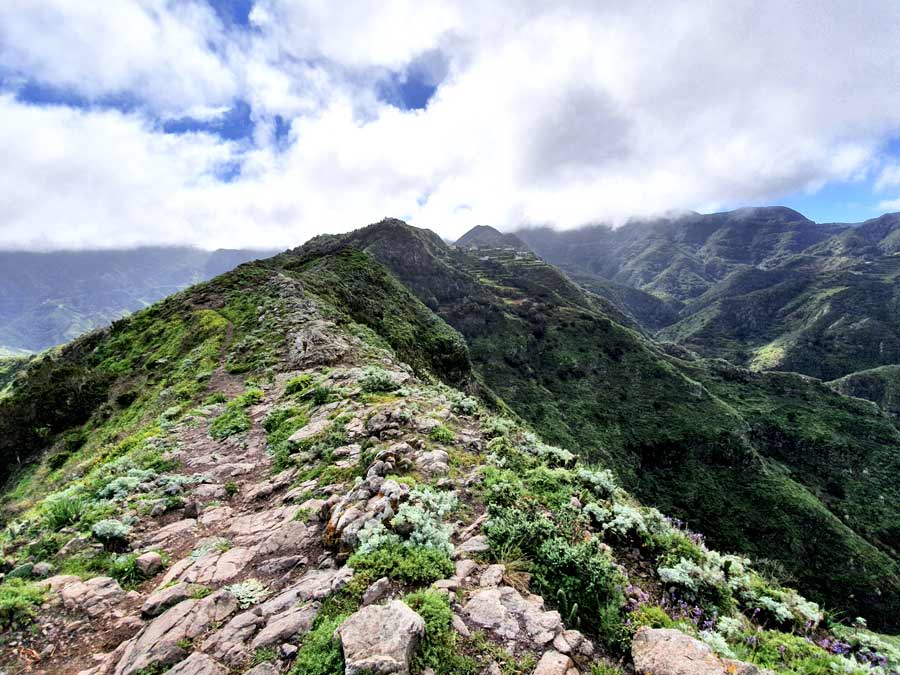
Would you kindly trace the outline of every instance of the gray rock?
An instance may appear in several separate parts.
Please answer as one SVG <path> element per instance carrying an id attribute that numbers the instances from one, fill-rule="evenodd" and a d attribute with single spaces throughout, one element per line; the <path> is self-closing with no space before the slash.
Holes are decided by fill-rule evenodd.
<path id="1" fill-rule="evenodd" d="M 487 552 L 490 548 L 487 539 L 486 535 L 476 535 L 466 540 L 456 547 L 455 552 L 456 557 L 465 557 Z"/>
<path id="2" fill-rule="evenodd" d="M 637 631 L 632 643 L 632 654 L 636 672 L 648 675 L 775 675 L 770 671 L 747 663 L 719 658 L 708 645 L 675 629 L 654 629 L 643 627 Z"/>
<path id="3" fill-rule="evenodd" d="M 307 605 L 291 608 L 271 618 L 266 626 L 252 641 L 251 648 L 255 649 L 266 647 L 305 635 L 311 627 L 319 608 L 318 602 Z"/>
<path id="4" fill-rule="evenodd" d="M 160 554 L 154 551 L 150 551 L 139 556 L 135 560 L 135 566 L 145 577 L 153 576 L 163 568 L 163 560 Z"/>
<path id="5" fill-rule="evenodd" d="M 278 675 L 279 671 L 272 663 L 266 662 L 257 665 L 244 673 L 244 675 Z"/>
<path id="6" fill-rule="evenodd" d="M 340 640 L 344 654 L 346 675 L 358 675 L 368 671 L 382 675 L 409 675 L 410 660 L 420 640 L 424 635 L 425 621 L 402 601 L 395 600 L 386 605 L 372 605 L 364 607 L 352 615 L 337 629 L 336 634 Z"/>
<path id="7" fill-rule="evenodd" d="M 157 616 L 170 607 L 190 598 L 191 594 L 191 588 L 189 583 L 181 582 L 171 586 L 163 588 L 152 593 L 146 600 L 141 608 L 141 612 L 144 616 L 151 617 Z"/>
<path id="8" fill-rule="evenodd" d="M 208 656 L 200 652 L 194 652 L 186 659 L 167 671 L 167 675 L 227 675 L 228 671 Z"/>
<path id="9" fill-rule="evenodd" d="M 555 651 L 548 651 L 543 654 L 532 675 L 567 675 L 570 669 L 574 668 L 574 662 L 567 656 Z"/>
<path id="10" fill-rule="evenodd" d="M 465 637 L 469 637 L 471 633 L 465 623 L 459 615 L 454 613 L 451 620 L 451 624 L 454 630 L 462 636 Z"/>
<path id="11" fill-rule="evenodd" d="M 473 623 L 494 633 L 501 639 L 526 639 L 537 646 L 543 646 L 551 642 L 564 629 L 558 611 L 543 611 L 541 604 L 529 601 L 513 588 L 506 586 L 497 588 L 488 588 L 475 593 L 463 608 L 463 612 Z"/>
<path id="12" fill-rule="evenodd" d="M 244 611 L 231 618 L 227 624 L 215 632 L 204 641 L 202 646 L 203 650 L 231 665 L 237 665 L 250 658 L 251 654 L 249 649 L 248 642 L 256 631 L 265 624 L 266 619 L 257 612 L 253 611 Z"/>
<path id="13" fill-rule="evenodd" d="M 237 609 L 237 602 L 231 593 L 222 590 L 200 600 L 188 599 L 174 606 L 148 624 L 142 631 L 114 652 L 116 660 L 114 675 L 131 675 L 151 666 L 174 664 L 184 659 L 187 653 L 182 644 L 199 636 L 214 624 L 223 621 Z"/>
<path id="14" fill-rule="evenodd" d="M 109 577 L 96 577 L 84 582 L 77 582 L 69 584 L 63 587 L 60 593 L 64 606 L 69 610 L 82 611 L 92 618 L 96 618 L 108 612 L 110 608 L 123 600 L 126 592 L 121 588 L 116 580 Z"/>
<path id="15" fill-rule="evenodd" d="M 35 564 L 32 570 L 32 575 L 36 577 L 43 578 L 51 576 L 55 570 L 54 566 L 50 562 L 42 561 Z"/>
<path id="16" fill-rule="evenodd" d="M 386 577 L 382 577 L 370 585 L 363 594 L 362 603 L 363 606 L 367 606 L 378 602 L 385 597 L 390 588 L 390 580 Z"/>
<path id="17" fill-rule="evenodd" d="M 502 582 L 505 571 L 505 566 L 501 564 L 494 564 L 487 567 L 480 577 L 479 583 L 481 587 L 496 587 Z"/>

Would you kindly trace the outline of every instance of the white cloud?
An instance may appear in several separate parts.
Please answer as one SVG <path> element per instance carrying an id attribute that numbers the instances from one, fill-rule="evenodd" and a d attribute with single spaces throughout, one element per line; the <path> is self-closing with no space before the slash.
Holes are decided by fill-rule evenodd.
<path id="1" fill-rule="evenodd" d="M 41 21 L 17 19 L 16 68 L 37 78 L 78 87 L 92 95 L 121 90 L 137 92 L 157 109 L 220 112 L 235 96 L 249 101 L 258 130 L 249 149 L 207 135 L 168 136 L 137 116 L 41 109 L 4 100 L 2 114 L 21 121 L 17 129 L 0 129 L 0 142 L 26 158 L 18 167 L 7 159 L 0 194 L 7 220 L 0 227 L 0 245 L 59 245 L 182 241 L 218 246 L 292 246 L 319 232 L 345 230 L 393 214 L 452 237 L 479 222 L 511 227 L 527 223 L 549 223 L 564 227 L 686 208 L 712 208 L 773 201 L 790 192 L 817 190 L 832 181 L 860 180 L 880 170 L 879 189 L 900 183 L 881 155 L 885 140 L 900 128 L 900 5 L 888 0 L 854 4 L 732 2 L 630 3 L 560 2 L 476 3 L 468 0 L 356 2 L 256 0 L 249 33 L 224 32 L 212 13 L 196 3 L 121 0 L 132 14 L 116 15 L 124 33 L 157 36 L 146 43 L 128 36 L 90 42 L 87 55 L 67 64 L 66 55 L 108 19 L 77 4 L 54 0 L 49 39 L 40 37 Z M 401 111 L 376 99 L 378 78 L 424 62 L 445 76 L 426 110 Z M 229 183 L 216 180 L 216 167 L 225 161 L 241 161 L 241 175 Z M 59 152 L 31 149 L 17 135 L 57 138 Z M 287 146 L 274 143 L 274 115 L 291 120 Z M 62 15 L 94 29 L 58 27 Z M 82 170 L 82 150 L 91 161 L 90 171 Z"/>
<path id="2" fill-rule="evenodd" d="M 115 0 L 108 2 L 86 2 L 79 0 L 4 0 L 0 5 L 0 62 L 5 70 L 57 87 L 73 90 L 89 98 L 129 95 L 169 113 L 176 114 L 195 107 L 201 109 L 228 103 L 237 91 L 237 77 L 226 53 L 230 45 L 212 9 L 200 0 L 169 2 L 165 0 Z"/>

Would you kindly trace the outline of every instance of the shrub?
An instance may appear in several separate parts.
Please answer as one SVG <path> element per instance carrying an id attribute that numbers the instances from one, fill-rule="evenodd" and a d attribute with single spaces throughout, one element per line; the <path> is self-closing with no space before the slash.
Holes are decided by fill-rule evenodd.
<path id="1" fill-rule="evenodd" d="M 458 394 L 451 397 L 451 402 L 450 407 L 452 412 L 463 415 L 472 415 L 476 413 L 478 409 L 478 401 L 474 398 Z"/>
<path id="2" fill-rule="evenodd" d="M 365 553 L 356 553 L 348 559 L 347 565 L 359 573 L 369 573 L 371 577 L 376 579 L 385 576 L 405 583 L 426 584 L 448 577 L 453 573 L 455 568 L 450 558 L 444 551 L 431 548 L 393 544 L 385 545 Z"/>
<path id="3" fill-rule="evenodd" d="M 438 492 L 430 488 L 421 488 L 410 491 L 409 501 L 400 506 L 396 515 L 391 519 L 390 524 L 393 531 L 389 530 L 379 521 L 371 519 L 359 533 L 359 552 L 366 553 L 382 546 L 395 545 L 436 549 L 450 555 L 453 550 L 450 540 L 452 533 L 452 528 L 441 520 L 456 508 L 457 502 L 456 496 L 450 492 Z M 397 532 L 402 532 L 405 536 L 400 536 Z"/>
<path id="4" fill-rule="evenodd" d="M 286 467 L 293 449 L 288 440 L 293 433 L 308 424 L 308 417 L 305 409 L 297 406 L 289 406 L 275 409 L 264 419 L 263 426 L 267 433 L 268 452 L 273 456 L 276 469 L 280 470 Z"/>
<path id="5" fill-rule="evenodd" d="M 254 666 L 264 663 L 274 662 L 278 656 L 277 650 L 273 647 L 261 647 L 256 649 L 249 665 Z"/>
<path id="6" fill-rule="evenodd" d="M 228 497 L 232 497 L 239 491 L 239 487 L 237 483 L 233 480 L 228 480 L 224 485 L 224 489 Z"/>
<path id="7" fill-rule="evenodd" d="M 151 480 L 157 475 L 155 471 L 148 469 L 131 468 L 123 475 L 114 478 L 98 490 L 97 496 L 102 499 L 106 499 L 121 500 L 137 490 L 139 486 Z"/>
<path id="8" fill-rule="evenodd" d="M 444 425 L 438 425 L 429 432 L 429 437 L 433 440 L 440 443 L 450 443 L 455 439 L 455 435 L 452 430 Z"/>
<path id="9" fill-rule="evenodd" d="M 125 554 L 114 556 L 110 559 L 108 569 L 108 574 L 119 582 L 122 587 L 127 589 L 134 588 L 145 578 L 136 565 L 137 554 Z"/>
<path id="10" fill-rule="evenodd" d="M 204 401 L 205 405 L 211 405 L 219 403 L 223 403 L 228 400 L 226 395 L 222 392 L 216 392 L 212 394 Z"/>
<path id="11" fill-rule="evenodd" d="M 228 540 L 222 537 L 209 537 L 199 541 L 190 554 L 190 560 L 197 560 L 210 553 L 218 551 L 219 552 L 227 551 L 231 546 Z"/>
<path id="12" fill-rule="evenodd" d="M 246 412 L 247 408 L 260 402 L 265 394 L 261 390 L 254 388 L 248 390 L 227 404 L 225 411 L 214 420 L 209 429 L 209 435 L 216 440 L 222 440 L 241 432 L 249 430 L 253 424 Z"/>
<path id="13" fill-rule="evenodd" d="M 24 626 L 32 622 L 35 616 L 35 609 L 43 600 L 46 594 L 45 588 L 38 584 L 28 582 L 18 578 L 13 578 L 0 582 L 0 629 L 11 629 Z"/>
<path id="14" fill-rule="evenodd" d="M 418 653 L 414 660 L 414 668 L 418 672 L 430 667 L 435 673 L 450 675 L 479 672 L 473 659 L 461 654 L 457 646 L 458 634 L 451 627 L 452 613 L 446 595 L 432 590 L 422 590 L 408 594 L 403 601 L 424 619 L 425 625 L 425 634 Z"/>
<path id="15" fill-rule="evenodd" d="M 311 391 L 309 396 L 315 406 L 323 405 L 329 402 L 332 397 L 332 389 L 323 385 L 316 385 Z"/>
<path id="16" fill-rule="evenodd" d="M 660 566 L 657 571 L 663 585 L 678 587 L 682 595 L 705 609 L 715 608 L 727 611 L 732 610 L 733 602 L 729 577 L 729 571 L 735 559 L 707 551 L 707 557 L 700 562 L 682 558 L 675 565 L 668 567 Z"/>
<path id="17" fill-rule="evenodd" d="M 346 616 L 341 614 L 317 622 L 313 629 L 305 636 L 296 656 L 293 667 L 290 671 L 291 675 L 336 675 L 344 672 L 344 661 L 338 641 L 333 639 L 334 632 L 341 626 Z"/>
<path id="18" fill-rule="evenodd" d="M 641 512 L 638 508 L 623 504 L 614 504 L 610 513 L 610 519 L 601 526 L 605 534 L 609 534 L 621 541 L 641 542 L 648 538 L 648 530 Z"/>
<path id="19" fill-rule="evenodd" d="M 92 533 L 95 538 L 102 543 L 109 549 L 114 548 L 125 543 L 130 529 L 129 527 L 118 520 L 114 519 L 105 519 L 94 524 L 92 528 Z"/>
<path id="20" fill-rule="evenodd" d="M 507 507 L 490 506 L 490 518 L 485 527 L 491 548 L 498 551 L 515 549 L 523 556 L 531 561 L 532 587 L 536 592 L 556 601 L 567 625 L 595 626 L 606 643 L 617 643 L 621 637 L 622 627 L 619 611 L 624 603 L 622 591 L 624 580 L 612 560 L 601 550 L 598 538 L 585 539 L 577 520 L 561 512 L 552 519 L 532 502 Z"/>
<path id="21" fill-rule="evenodd" d="M 495 438 L 505 436 L 511 433 L 516 426 L 513 422 L 505 418 L 493 416 L 483 421 L 481 425 L 481 430 L 484 435 L 489 438 Z"/>
<path id="22" fill-rule="evenodd" d="M 216 440 L 223 440 L 238 433 L 249 430 L 252 426 L 252 422 L 247 414 L 242 408 L 234 407 L 229 407 L 220 415 L 214 420 L 209 429 L 209 435 Z"/>
<path id="23" fill-rule="evenodd" d="M 46 499 L 43 506 L 44 513 L 42 519 L 48 529 L 55 531 L 77 523 L 87 511 L 89 505 L 86 499 L 80 496 L 67 495 Z"/>
<path id="24" fill-rule="evenodd" d="M 615 480 L 611 471 L 604 469 L 594 470 L 583 468 L 578 470 L 577 477 L 588 490 L 597 497 L 603 499 L 608 499 L 612 497 L 617 487 Z"/>
<path id="25" fill-rule="evenodd" d="M 389 372 L 377 366 L 369 366 L 364 369 L 359 381 L 360 386 L 363 392 L 371 393 L 392 392 L 399 389 L 399 385 L 393 381 Z"/>
<path id="26" fill-rule="evenodd" d="M 312 374 L 305 373 L 297 377 L 288 380 L 285 386 L 284 394 L 289 396 L 307 389 L 312 384 L 313 380 Z"/>

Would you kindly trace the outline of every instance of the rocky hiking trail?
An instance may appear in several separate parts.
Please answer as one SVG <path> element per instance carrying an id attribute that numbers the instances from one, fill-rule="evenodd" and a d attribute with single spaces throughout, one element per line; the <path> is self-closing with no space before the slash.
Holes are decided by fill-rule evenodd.
<path id="1" fill-rule="evenodd" d="M 140 521 L 131 536 L 139 567 L 153 577 L 128 593 L 109 577 L 52 576 L 45 580 L 54 612 L 41 612 L 41 641 L 18 649 L 30 662 L 20 672 L 114 674 L 160 672 L 171 665 L 170 673 L 219 673 L 243 671 L 261 649 L 277 650 L 277 658 L 246 671 L 258 674 L 283 672 L 312 624 L 321 602 L 352 579 L 353 570 L 340 562 L 355 543 L 354 536 L 370 518 L 383 518 L 408 496 L 409 486 L 384 478 L 398 462 L 412 462 L 417 472 L 436 479 L 442 489 L 463 491 L 474 478 L 474 468 L 448 479 L 450 454 L 442 448 L 426 449 L 428 433 L 445 421 L 452 423 L 459 452 L 477 453 L 483 447 L 475 419 L 467 420 L 418 396 L 372 405 L 349 401 L 320 406 L 294 440 L 309 438 L 324 430 L 338 407 L 353 414 L 346 426 L 350 443 L 334 451 L 338 470 L 355 469 L 361 455 L 359 442 L 369 439 L 383 447 L 363 473 L 366 478 L 353 487 L 342 483 L 319 486 L 314 479 L 296 483 L 297 467 L 274 473 L 262 423 L 281 397 L 284 382 L 297 372 L 279 378 L 281 383 L 266 387 L 263 400 L 247 410 L 253 425 L 248 432 L 219 441 L 209 436 L 209 425 L 222 406 L 212 407 L 206 420 L 179 425 L 168 433 L 180 473 L 199 481 L 186 489 L 184 508 Z M 558 613 L 545 609 L 543 599 L 505 586 L 503 565 L 483 565 L 470 557 L 487 551 L 485 537 L 478 532 L 485 517 L 472 510 L 472 521 L 456 523 L 455 572 L 433 585 L 454 597 L 453 628 L 463 635 L 484 629 L 517 652 L 534 651 L 539 673 L 578 673 L 573 660 L 593 655 L 592 643 L 576 631 L 565 631 Z M 366 590 L 363 608 L 338 630 L 349 672 L 408 672 L 410 656 L 423 630 L 420 618 L 397 598 L 403 588 L 383 577 Z M 250 579 L 258 581 L 265 599 L 249 607 L 229 589 Z M 360 368 L 333 369 L 324 381 L 353 390 Z M 404 428 L 398 420 L 409 420 L 401 409 L 411 404 L 427 412 Z M 405 371 L 390 372 L 399 385 L 412 379 Z M 486 672 L 499 672 L 499 666 L 488 663 Z"/>
<path id="2" fill-rule="evenodd" d="M 464 637 L 481 630 L 512 655 L 530 657 L 538 675 L 577 675 L 595 657 L 593 643 L 577 630 L 567 630 L 558 612 L 547 607 L 544 599 L 509 585 L 504 565 L 478 562 L 489 546 L 479 530 L 486 518 L 466 486 L 476 482 L 474 463 L 466 470 L 451 469 L 451 453 L 425 441 L 436 427 L 446 424 L 454 429 L 453 451 L 474 458 L 484 445 L 476 420 L 455 414 L 421 394 L 369 405 L 351 400 L 321 406 L 295 436 L 299 442 L 326 429 L 337 408 L 352 413 L 346 427 L 350 443 L 333 451 L 337 470 L 355 470 L 362 457 L 360 442 L 370 439 L 379 450 L 367 465 L 361 481 L 319 485 L 315 478 L 297 483 L 298 467 L 274 473 L 262 423 L 275 407 L 290 373 L 265 390 L 264 399 L 247 410 L 253 425 L 248 432 L 219 441 L 210 438 L 209 425 L 222 406 L 214 407 L 203 422 L 180 425 L 169 431 L 180 471 L 199 481 L 188 490 L 183 509 L 143 521 L 133 531 L 133 546 L 140 566 L 153 577 L 129 593 L 107 576 L 83 581 L 73 576 L 50 576 L 52 612 L 42 612 L 43 650 L 21 672 L 133 675 L 160 672 L 209 675 L 232 672 L 263 674 L 285 672 L 324 600 L 351 580 L 355 572 L 341 561 L 357 542 L 355 536 L 371 518 L 386 519 L 409 494 L 409 486 L 385 478 L 398 464 L 411 463 L 417 473 L 435 479 L 439 488 L 457 493 L 468 507 L 468 518 L 454 523 L 454 573 L 432 585 L 451 597 L 453 629 Z M 334 633 L 341 643 L 347 673 L 409 673 L 411 658 L 424 630 L 423 619 L 399 599 L 405 589 L 384 577 L 365 590 L 362 606 Z M 332 369 L 323 382 L 357 393 L 360 368 Z M 231 589 L 250 579 L 258 581 L 259 597 L 247 600 Z M 255 655 L 265 650 L 272 660 L 250 667 Z M 409 384 L 410 376 L 401 370 L 390 373 L 398 383 Z M 486 662 L 484 673 L 504 673 L 498 662 Z M 418 408 L 415 419 L 403 411 Z"/>
<path id="3" fill-rule="evenodd" d="M 528 575 L 493 560 L 483 527 L 488 519 L 479 486 L 487 441 L 477 406 L 454 410 L 452 389 L 419 381 L 407 366 L 382 355 L 375 376 L 383 381 L 367 391 L 365 380 L 374 376 L 357 339 L 337 332 L 334 325 L 313 315 L 294 341 L 294 361 L 303 367 L 280 373 L 248 396 L 240 379 L 218 370 L 215 387 L 230 394 L 167 427 L 161 442 L 174 466 L 169 490 L 177 506 L 161 501 L 131 527 L 128 542 L 143 580 L 129 591 L 109 576 L 52 575 L 52 563 L 34 571 L 49 592 L 33 630 L 8 643 L 2 673 L 77 673 L 81 675 L 219 675 L 230 673 L 313 675 L 344 672 L 351 675 L 432 673 L 415 659 L 428 644 L 429 597 L 415 594 L 425 589 L 446 595 L 450 631 L 461 640 L 458 647 L 483 674 L 585 675 L 604 672 L 605 655 L 585 633 L 566 625 L 550 599 L 528 592 Z M 764 672 L 753 666 L 724 662 L 703 643 L 683 634 L 641 628 L 633 657 L 640 671 L 662 675 Z M 354 570 L 351 555 L 381 538 L 388 543 L 421 534 L 417 528 L 449 533 L 450 566 L 426 580 L 421 569 Z M 319 639 L 339 646 L 339 662 L 309 666 L 300 660 L 309 644 Z M 285 440 L 274 421 L 295 414 L 297 382 L 312 399 Z M 222 435 L 215 425 L 242 406 L 249 428 Z M 64 546 L 60 556 L 99 545 L 81 534 Z M 397 522 L 398 512 L 421 521 Z"/>

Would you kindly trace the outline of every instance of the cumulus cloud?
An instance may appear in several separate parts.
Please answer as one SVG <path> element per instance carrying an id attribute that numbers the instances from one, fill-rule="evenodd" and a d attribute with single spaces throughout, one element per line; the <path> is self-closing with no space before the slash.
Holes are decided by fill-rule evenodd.
<path id="1" fill-rule="evenodd" d="M 790 192 L 819 190 L 830 182 L 872 178 L 882 191 L 900 183 L 884 154 L 886 141 L 900 128 L 900 43 L 896 39 L 900 6 L 888 0 L 867 3 L 643 2 L 476 3 L 469 0 L 354 2 L 255 0 L 247 31 L 223 26 L 209 8 L 198 1 L 122 0 L 115 10 L 87 10 L 84 3 L 55 0 L 41 5 L 14 0 L 0 9 L 0 57 L 19 75 L 71 88 L 91 97 L 127 92 L 145 102 L 133 112 L 38 107 L 4 97 L 0 114 L 16 122 L 0 128 L 5 160 L 0 196 L 6 218 L 0 225 L 0 246 L 60 246 L 179 242 L 213 246 L 291 246 L 319 232 L 347 230 L 391 214 L 454 238 L 479 222 L 510 228 L 532 223 L 569 227 L 679 209 L 708 209 L 777 200 Z M 173 113 L 214 116 L 237 100 L 249 102 L 256 132 L 240 144 L 208 133 L 163 134 L 158 121 Z M 426 71 L 436 91 L 424 110 L 403 110 L 378 96 L 386 77 L 401 80 L 414 70 Z M 124 33 L 104 40 L 112 21 Z"/>
<path id="2" fill-rule="evenodd" d="M 229 102 L 237 91 L 237 77 L 228 55 L 231 44 L 211 7 L 200 0 L 185 0 L 177 3 L 164 0 L 117 0 L 113 2 L 85 2 L 81 0 L 5 0 L 0 5 L 0 62 L 7 71 L 53 86 L 70 90 L 90 99 L 127 96 L 152 105 L 168 113 L 177 114 L 193 108 L 202 110 Z"/>

